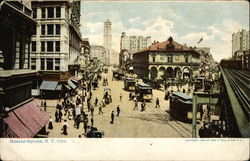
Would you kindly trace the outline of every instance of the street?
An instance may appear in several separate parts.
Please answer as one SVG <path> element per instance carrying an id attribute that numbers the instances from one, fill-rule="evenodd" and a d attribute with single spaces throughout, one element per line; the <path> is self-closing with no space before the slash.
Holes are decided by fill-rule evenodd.
<path id="1" fill-rule="evenodd" d="M 153 90 L 153 100 L 146 103 L 146 110 L 141 112 L 140 108 L 140 101 L 138 105 L 138 110 L 134 110 L 134 101 L 129 101 L 129 92 L 123 89 L 123 81 L 112 81 L 112 72 L 110 67 L 108 73 L 102 73 L 102 78 L 107 78 L 109 84 L 106 86 L 102 86 L 102 81 L 99 81 L 99 88 L 95 90 L 92 90 L 93 92 L 91 103 L 93 104 L 96 97 L 98 98 L 99 102 L 102 98 L 104 93 L 104 88 L 111 88 L 112 102 L 102 109 L 103 114 L 98 114 L 98 107 L 94 107 L 94 127 L 96 127 L 100 130 L 104 131 L 104 137 L 119 138 L 138 138 L 161 137 L 169 137 L 173 138 L 184 137 L 191 137 L 192 125 L 178 121 L 173 118 L 171 118 L 167 111 L 169 110 L 169 101 L 164 100 L 164 92 L 159 90 Z M 79 136 L 84 137 L 83 123 L 81 121 L 79 129 L 74 128 L 74 121 L 67 118 L 67 116 L 63 116 L 63 120 L 66 119 L 69 126 L 68 131 L 68 135 L 61 134 L 62 130 L 61 130 L 63 121 L 61 122 L 55 122 L 55 118 L 54 114 L 56 110 L 56 106 L 57 100 L 47 100 L 47 114 L 52 117 L 53 123 L 54 128 L 51 130 L 47 128 L 49 138 L 58 137 L 68 137 L 70 138 Z M 84 110 L 88 115 L 88 121 L 91 117 L 91 112 L 88 112 L 86 104 L 85 103 Z M 114 120 L 114 124 L 110 124 L 111 118 L 111 112 L 114 111 L 115 116 Z M 160 101 L 160 108 L 155 108 L 157 97 Z M 116 109 L 119 104 L 120 108 L 120 115 L 116 116 L 117 112 Z M 40 107 L 40 102 L 45 100 L 34 99 Z M 79 90 L 77 94 L 82 95 L 81 90 Z M 120 94 L 122 94 L 122 101 L 120 101 Z M 90 120 L 88 124 L 90 127 Z"/>

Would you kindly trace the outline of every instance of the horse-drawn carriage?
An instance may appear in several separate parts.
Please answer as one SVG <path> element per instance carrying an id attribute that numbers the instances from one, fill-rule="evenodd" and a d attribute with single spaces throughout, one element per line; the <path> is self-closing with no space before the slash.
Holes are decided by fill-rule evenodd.
<path id="1" fill-rule="evenodd" d="M 103 97 L 106 105 L 107 104 L 108 104 L 112 102 L 111 91 L 111 89 L 109 88 L 104 88 L 104 97 Z"/>

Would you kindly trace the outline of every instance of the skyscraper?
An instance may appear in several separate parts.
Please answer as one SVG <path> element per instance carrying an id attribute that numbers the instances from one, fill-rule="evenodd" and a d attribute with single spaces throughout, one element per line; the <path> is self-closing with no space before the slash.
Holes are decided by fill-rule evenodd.
<path id="1" fill-rule="evenodd" d="M 247 31 L 243 29 L 244 30 L 238 31 L 240 32 L 234 33 L 232 35 L 232 56 L 235 57 L 235 53 L 236 51 L 249 50 L 249 31 Z"/>
<path id="2" fill-rule="evenodd" d="M 108 65 L 110 64 L 110 59 L 112 44 L 112 33 L 111 35 L 112 30 L 111 26 L 112 24 L 110 20 L 108 18 L 104 23 L 104 30 L 103 41 L 103 45 L 106 51 L 105 60 L 105 64 Z"/>

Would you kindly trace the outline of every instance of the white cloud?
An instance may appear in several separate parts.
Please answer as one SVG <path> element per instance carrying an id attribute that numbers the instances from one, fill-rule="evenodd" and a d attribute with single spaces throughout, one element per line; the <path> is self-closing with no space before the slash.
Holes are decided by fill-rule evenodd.
<path id="1" fill-rule="evenodd" d="M 103 23 L 101 22 L 98 22 L 94 23 L 86 23 L 87 31 L 88 33 L 95 34 L 100 32 L 100 31 L 103 27 Z"/>
<path id="2" fill-rule="evenodd" d="M 141 17 L 136 16 L 138 17 L 132 18 L 131 18 L 128 20 L 130 23 L 134 23 L 139 22 L 140 18 Z"/>

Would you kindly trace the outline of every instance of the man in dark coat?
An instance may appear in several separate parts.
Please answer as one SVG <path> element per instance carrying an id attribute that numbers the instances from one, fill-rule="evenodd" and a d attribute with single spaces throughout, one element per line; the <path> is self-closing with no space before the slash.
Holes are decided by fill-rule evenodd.
<path id="1" fill-rule="evenodd" d="M 113 124 L 114 122 L 114 118 L 115 114 L 114 116 L 114 111 L 112 111 L 111 116 L 111 122 L 109 123 Z"/>
<path id="2" fill-rule="evenodd" d="M 120 112 L 120 108 L 118 104 L 117 109 L 117 116 L 119 116 Z"/>
<path id="3" fill-rule="evenodd" d="M 160 106 L 159 98 L 157 98 L 156 103 L 156 108 L 159 108 Z"/>
<path id="4" fill-rule="evenodd" d="M 46 99 L 44 102 L 44 110 L 46 113 L 47 104 Z"/>

